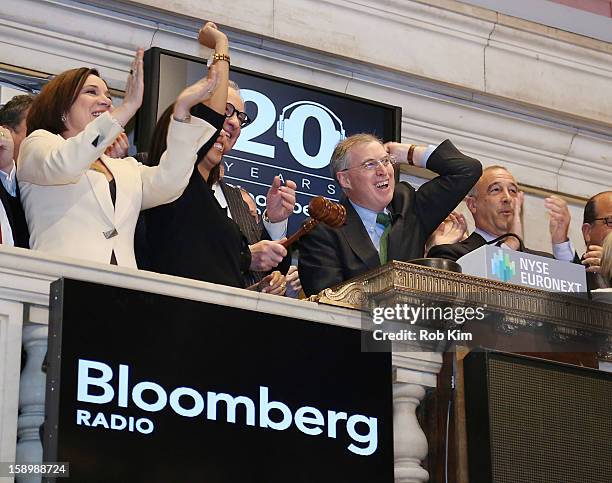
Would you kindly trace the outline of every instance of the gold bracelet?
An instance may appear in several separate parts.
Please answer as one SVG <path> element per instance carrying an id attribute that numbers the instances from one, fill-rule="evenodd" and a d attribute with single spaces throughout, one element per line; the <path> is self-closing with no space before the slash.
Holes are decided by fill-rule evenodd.
<path id="1" fill-rule="evenodd" d="M 413 156 L 416 145 L 412 144 L 411 144 L 407 154 L 407 160 L 410 165 L 414 166 Z"/>

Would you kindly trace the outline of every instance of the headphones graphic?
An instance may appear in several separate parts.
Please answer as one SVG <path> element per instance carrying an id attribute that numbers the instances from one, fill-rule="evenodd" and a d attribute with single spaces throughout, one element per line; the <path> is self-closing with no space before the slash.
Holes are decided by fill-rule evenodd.
<path id="1" fill-rule="evenodd" d="M 295 102 L 283 108 L 278 120 L 276 132 L 277 136 L 287 143 L 294 158 L 303 166 L 313 169 L 319 169 L 328 165 L 334 148 L 338 142 L 346 138 L 342 122 L 335 113 L 325 106 L 313 101 L 304 100 Z M 321 143 L 319 151 L 314 157 L 309 154 L 304 150 L 304 129 L 306 120 L 312 117 L 318 121 L 321 131 Z M 285 118 L 285 112 L 292 110 L 289 117 Z"/>

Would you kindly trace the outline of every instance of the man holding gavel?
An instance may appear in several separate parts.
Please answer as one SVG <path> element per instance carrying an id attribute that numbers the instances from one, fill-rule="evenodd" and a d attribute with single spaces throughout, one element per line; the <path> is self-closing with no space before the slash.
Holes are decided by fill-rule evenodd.
<path id="1" fill-rule="evenodd" d="M 406 261 L 423 257 L 425 242 L 435 229 L 460 202 L 480 177 L 482 170 L 480 162 L 461 153 L 447 140 L 438 146 L 419 146 L 392 142 L 384 144 L 377 138 L 368 134 L 356 134 L 340 142 L 333 152 L 330 164 L 332 173 L 345 193 L 341 202 L 347 210 L 346 224 L 338 229 L 320 225 L 302 239 L 300 246 L 299 274 L 306 295 L 316 294 L 325 288 L 331 287 L 392 260 Z M 434 171 L 440 175 L 416 190 L 406 182 L 395 183 L 394 170 L 395 164 L 405 163 Z"/>

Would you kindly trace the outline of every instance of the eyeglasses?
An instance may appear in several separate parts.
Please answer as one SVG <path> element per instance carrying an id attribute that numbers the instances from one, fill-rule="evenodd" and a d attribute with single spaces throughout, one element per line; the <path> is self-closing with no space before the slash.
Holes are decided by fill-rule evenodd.
<path id="1" fill-rule="evenodd" d="M 236 114 L 238 120 L 241 128 L 249 125 L 252 121 L 245 112 L 240 111 L 236 109 L 234 105 L 230 103 L 226 103 L 225 117 L 229 119 L 235 114 Z"/>
<path id="2" fill-rule="evenodd" d="M 606 216 L 608 217 L 596 218 L 592 221 L 594 222 L 598 220 L 603 220 L 604 224 L 608 227 L 612 228 L 612 216 Z"/>
<path id="3" fill-rule="evenodd" d="M 378 160 L 370 159 L 365 161 L 359 165 L 347 168 L 340 171 L 346 171 L 359 168 L 367 170 L 375 170 L 380 164 L 385 168 L 390 165 L 396 165 L 396 159 L 392 155 L 388 155 Z"/>

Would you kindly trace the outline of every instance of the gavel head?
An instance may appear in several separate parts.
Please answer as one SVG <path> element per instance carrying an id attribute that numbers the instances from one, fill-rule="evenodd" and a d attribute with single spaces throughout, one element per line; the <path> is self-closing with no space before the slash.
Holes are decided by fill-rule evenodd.
<path id="1" fill-rule="evenodd" d="M 346 220 L 346 211 L 345 207 L 337 203 L 331 201 L 321 196 L 317 196 L 310 201 L 309 206 L 309 213 L 311 218 L 335 228 L 344 224 Z"/>

